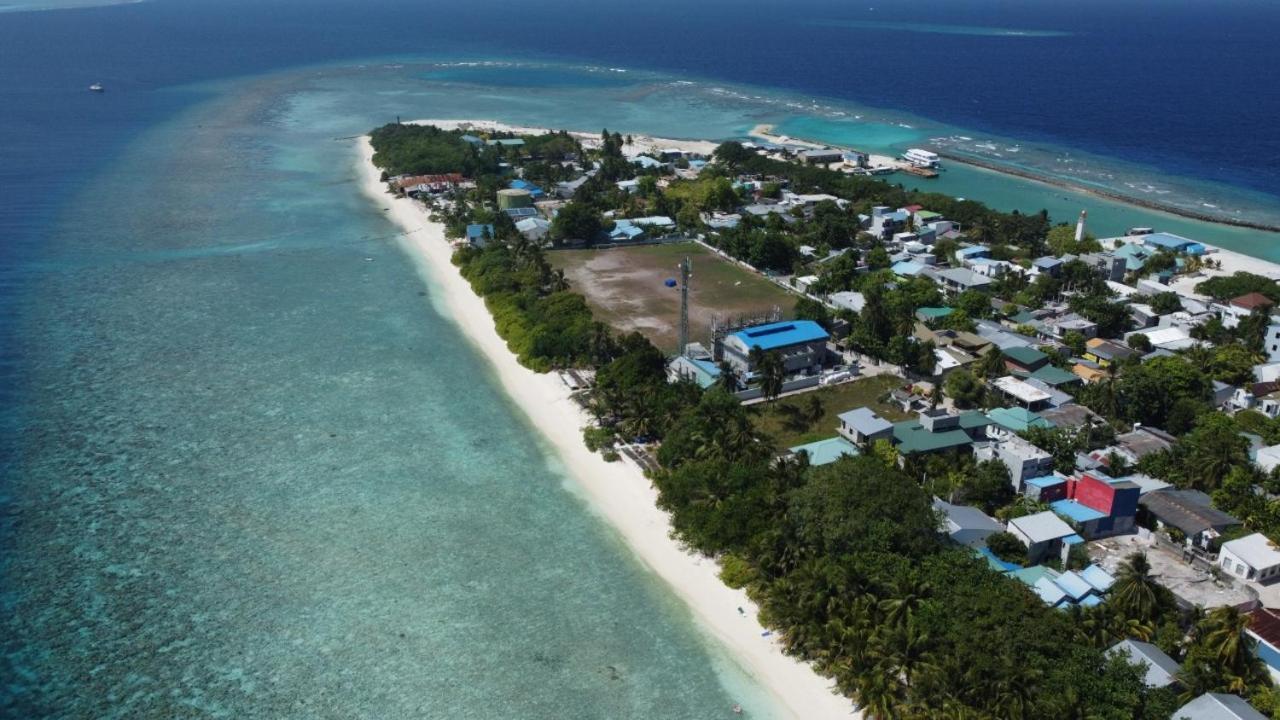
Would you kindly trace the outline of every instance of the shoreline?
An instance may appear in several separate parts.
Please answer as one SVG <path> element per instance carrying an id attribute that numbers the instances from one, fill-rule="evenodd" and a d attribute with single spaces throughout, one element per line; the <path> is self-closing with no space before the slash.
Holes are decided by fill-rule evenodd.
<path id="1" fill-rule="evenodd" d="M 623 461 L 609 463 L 585 447 L 580 430 L 587 422 L 584 411 L 570 398 L 570 390 L 553 374 L 540 374 L 520 365 L 496 330 L 488 308 L 451 262 L 453 249 L 444 236 L 444 226 L 429 220 L 426 208 L 414 200 L 390 196 L 373 161 L 369 137 L 361 136 L 356 143 L 360 191 L 401 229 L 397 240 L 465 337 L 485 356 L 512 402 L 518 406 L 552 448 L 579 489 L 587 496 L 589 506 L 612 526 L 640 562 L 664 581 L 691 612 L 700 627 L 719 643 L 727 656 L 739 665 L 775 703 L 774 710 L 796 719 L 861 718 L 852 701 L 836 693 L 833 681 L 817 674 L 808 664 L 784 654 L 774 635 L 763 637 L 756 606 L 743 591 L 730 588 L 720 580 L 717 561 L 688 551 L 672 538 L 668 515 L 657 507 L 657 491 L 638 468 Z M 467 121 L 441 121 L 459 125 Z M 636 136 L 659 142 L 663 139 Z"/>
<path id="2" fill-rule="evenodd" d="M 1053 188 L 1064 189 L 1142 209 L 1167 214 L 1175 217 L 1226 226 L 1280 233 L 1280 226 L 1262 222 L 1230 218 L 1158 202 L 1122 193 L 1040 173 L 973 157 L 947 149 L 932 148 L 941 158 L 966 166 L 1037 183 Z M 825 144 L 774 133 L 775 125 L 761 124 L 752 128 L 748 135 L 771 142 L 817 148 L 849 148 L 836 144 Z"/>

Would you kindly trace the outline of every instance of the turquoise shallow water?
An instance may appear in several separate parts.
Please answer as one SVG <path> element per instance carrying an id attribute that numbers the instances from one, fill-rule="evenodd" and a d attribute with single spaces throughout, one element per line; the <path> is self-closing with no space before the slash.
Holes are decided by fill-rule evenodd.
<path id="1" fill-rule="evenodd" d="M 227 85 L 222 96 L 139 138 L 109 170 L 89 181 L 57 223 L 57 244 L 31 270 L 41 287 L 18 307 L 23 421 L 7 471 L 3 541 L 3 714 L 10 717 L 649 718 L 731 717 L 731 704 L 742 701 L 753 718 L 773 716 L 758 687 L 704 636 L 681 605 L 577 496 L 553 457 L 499 390 L 484 361 L 434 308 L 429 292 L 393 240 L 394 227 L 358 191 L 351 140 L 391 109 L 428 111 L 433 102 L 368 93 L 365 74 L 331 78 L 324 72 Z"/>

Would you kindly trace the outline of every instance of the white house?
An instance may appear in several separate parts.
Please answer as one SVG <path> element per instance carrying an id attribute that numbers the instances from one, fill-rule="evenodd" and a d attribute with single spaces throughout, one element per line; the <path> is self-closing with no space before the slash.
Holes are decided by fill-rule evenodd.
<path id="1" fill-rule="evenodd" d="M 1219 556 L 1219 565 L 1231 575 L 1249 580 L 1267 582 L 1280 576 L 1280 551 L 1260 532 L 1228 542 L 1222 545 Z"/>
<path id="2" fill-rule="evenodd" d="M 1051 511 L 1045 511 L 1035 514 L 1012 519 L 1008 524 L 1008 531 L 1020 540 L 1028 549 L 1028 556 L 1031 561 L 1036 562 L 1049 555 L 1060 554 L 1065 561 L 1068 546 L 1084 541 L 1073 528 Z"/>

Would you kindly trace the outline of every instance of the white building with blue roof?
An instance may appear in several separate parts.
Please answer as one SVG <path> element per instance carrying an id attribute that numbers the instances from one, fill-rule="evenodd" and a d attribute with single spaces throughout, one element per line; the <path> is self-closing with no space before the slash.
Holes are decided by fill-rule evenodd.
<path id="1" fill-rule="evenodd" d="M 754 349 L 775 355 L 781 360 L 786 375 L 815 375 L 820 373 L 827 356 L 826 344 L 829 338 L 828 332 L 815 322 L 807 320 L 789 320 L 751 327 L 732 333 L 719 342 L 717 349 L 724 359 L 740 373 L 745 376 L 753 375 L 756 369 L 751 356 Z"/>

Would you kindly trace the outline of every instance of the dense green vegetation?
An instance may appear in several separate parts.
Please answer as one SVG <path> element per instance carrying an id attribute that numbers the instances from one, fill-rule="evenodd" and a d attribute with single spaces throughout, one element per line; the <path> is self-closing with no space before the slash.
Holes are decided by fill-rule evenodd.
<path id="1" fill-rule="evenodd" d="M 1251 273 L 1242 271 L 1228 276 L 1223 276 L 1211 278 L 1198 283 L 1196 287 L 1196 292 L 1208 295 L 1216 300 L 1224 301 L 1250 293 L 1256 292 L 1268 297 L 1275 303 L 1280 304 L 1280 286 L 1272 279 Z"/>

